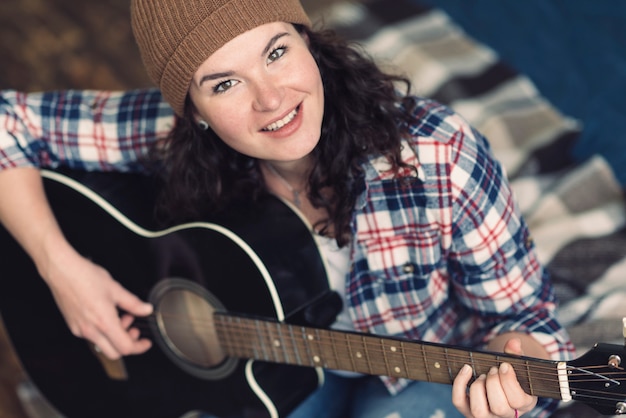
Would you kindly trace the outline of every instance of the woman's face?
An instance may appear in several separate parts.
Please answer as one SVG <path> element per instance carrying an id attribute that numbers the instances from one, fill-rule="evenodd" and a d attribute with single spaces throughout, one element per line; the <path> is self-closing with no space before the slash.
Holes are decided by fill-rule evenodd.
<path id="1" fill-rule="evenodd" d="M 319 141 L 324 107 L 323 87 L 319 70 L 306 41 L 291 24 L 278 22 L 263 25 L 242 34 L 225 44 L 207 59 L 195 73 L 189 91 L 199 119 L 207 121 L 216 134 L 229 146 L 242 153 L 255 158 L 277 161 L 297 161 L 308 155 Z"/>

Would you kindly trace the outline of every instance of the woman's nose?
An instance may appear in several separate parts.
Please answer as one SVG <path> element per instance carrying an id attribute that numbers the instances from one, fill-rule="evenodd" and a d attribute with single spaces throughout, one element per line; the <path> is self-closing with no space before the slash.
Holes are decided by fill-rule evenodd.
<path id="1" fill-rule="evenodd" d="M 284 90 L 281 86 L 279 80 L 276 80 L 271 77 L 266 77 L 256 84 L 254 90 L 253 108 L 258 111 L 272 111 L 280 108 L 280 106 L 284 97 Z"/>

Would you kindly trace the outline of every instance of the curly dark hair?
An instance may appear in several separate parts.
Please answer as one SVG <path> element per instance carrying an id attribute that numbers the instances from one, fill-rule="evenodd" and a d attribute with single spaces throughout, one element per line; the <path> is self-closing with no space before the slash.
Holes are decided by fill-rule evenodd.
<path id="1" fill-rule="evenodd" d="M 395 172 L 404 165 L 400 158 L 401 140 L 406 131 L 414 101 L 409 94 L 410 82 L 404 77 L 384 73 L 367 53 L 357 44 L 344 40 L 331 30 L 316 31 L 296 24 L 296 29 L 308 38 L 310 50 L 318 65 L 324 87 L 325 105 L 320 141 L 313 151 L 314 163 L 309 179 L 308 197 L 314 206 L 327 209 L 329 216 L 314 226 L 319 234 L 328 235 L 332 234 L 340 246 L 347 244 L 351 238 L 350 224 L 359 188 L 358 181 L 363 178 L 362 163 L 370 155 L 386 156 Z M 210 130 L 204 131 L 199 128 L 193 116 L 193 106 L 188 96 L 184 118 L 177 118 L 175 126 L 157 156 L 162 168 L 164 184 L 160 207 L 170 219 L 179 221 L 190 220 L 220 211 L 236 200 L 253 199 L 267 192 L 257 160 L 233 150 Z M 404 93 L 399 93 L 399 86 L 404 86 Z"/>

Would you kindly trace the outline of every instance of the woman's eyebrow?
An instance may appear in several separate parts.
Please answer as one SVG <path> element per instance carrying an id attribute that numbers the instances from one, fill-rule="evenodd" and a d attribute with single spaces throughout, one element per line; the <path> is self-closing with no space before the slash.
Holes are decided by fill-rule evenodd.
<path id="1" fill-rule="evenodd" d="M 198 83 L 198 86 L 202 86 L 204 82 L 218 79 L 228 77 L 234 75 L 234 72 L 230 71 L 229 72 L 225 72 L 210 74 L 203 76 Z"/>
<path id="2" fill-rule="evenodd" d="M 290 34 L 287 32 L 282 32 L 272 37 L 264 49 L 261 55 L 263 57 L 267 54 L 275 43 L 281 38 L 285 36 L 287 36 Z"/>

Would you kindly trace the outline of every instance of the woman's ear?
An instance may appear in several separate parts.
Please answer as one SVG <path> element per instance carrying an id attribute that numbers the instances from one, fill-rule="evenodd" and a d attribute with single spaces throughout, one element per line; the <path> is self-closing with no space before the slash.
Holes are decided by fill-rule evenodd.
<path id="1" fill-rule="evenodd" d="M 191 105 L 191 110 L 192 120 L 196 123 L 199 128 L 205 131 L 209 129 L 210 126 L 202 117 L 197 111 L 195 107 L 196 106 Z"/>

